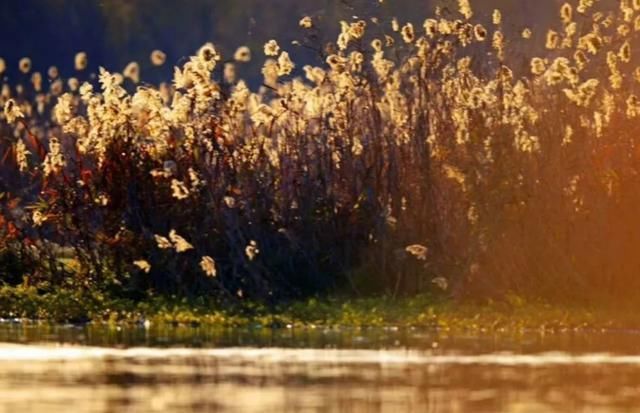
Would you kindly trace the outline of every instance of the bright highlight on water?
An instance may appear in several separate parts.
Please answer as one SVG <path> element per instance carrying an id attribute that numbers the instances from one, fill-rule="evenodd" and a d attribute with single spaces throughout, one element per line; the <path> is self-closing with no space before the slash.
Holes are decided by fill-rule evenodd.
<path id="1" fill-rule="evenodd" d="M 562 365 L 627 365 L 640 367 L 640 356 L 610 354 L 606 353 L 574 354 L 559 352 L 548 352 L 536 354 L 519 354 L 503 352 L 499 353 L 471 355 L 465 354 L 437 354 L 440 352 L 409 350 L 375 350 L 260 348 L 245 348 L 239 347 L 215 349 L 173 348 L 154 348 L 136 347 L 124 349 L 77 346 L 37 345 L 22 345 L 0 344 L 0 363 L 17 362 L 50 362 L 87 360 L 118 360 L 122 361 L 143 360 L 207 360 L 234 363 L 277 364 L 293 364 L 297 363 L 327 365 L 337 363 L 346 365 L 375 364 L 385 367 L 403 367 L 409 365 L 482 365 L 548 367 Z"/>

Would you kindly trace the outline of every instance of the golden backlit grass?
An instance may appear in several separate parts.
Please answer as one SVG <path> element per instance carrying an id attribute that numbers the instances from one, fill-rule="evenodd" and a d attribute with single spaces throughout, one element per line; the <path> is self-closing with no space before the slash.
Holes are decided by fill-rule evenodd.
<path id="1" fill-rule="evenodd" d="M 268 299 L 347 286 L 357 293 L 384 291 L 392 295 L 438 290 L 459 297 L 502 297 L 511 292 L 552 299 L 633 296 L 640 286 L 640 235 L 637 132 L 640 72 L 634 53 L 640 31 L 640 5 L 637 1 L 603 2 L 580 1 L 563 4 L 554 27 L 534 30 L 524 27 L 520 38 L 507 39 L 502 31 L 510 19 L 499 12 L 475 13 L 472 2 L 460 1 L 459 16 L 446 17 L 438 10 L 419 27 L 403 22 L 343 22 L 336 42 L 318 50 L 324 62 L 317 66 L 296 67 L 285 47 L 270 39 L 260 51 L 242 47 L 228 60 L 209 43 L 175 71 L 172 84 L 140 85 L 140 66 L 133 61 L 121 74 L 100 69 L 99 86 L 73 78 L 63 82 L 52 69 L 49 90 L 25 58 L 19 64 L 30 84 L 2 85 L 4 163 L 3 167 L 2 250 L 34 284 L 110 289 L 133 295 L 154 291 L 193 295 L 214 293 L 224 297 Z M 235 76 L 235 66 L 264 54 L 264 85 L 255 92 Z M 523 50 L 545 50 L 540 56 L 527 56 L 527 68 L 519 64 Z M 299 22 L 300 30 L 313 33 L 313 19 L 306 17 Z M 79 53 L 74 64 L 82 72 L 88 56 Z M 153 64 L 164 64 L 161 51 L 152 52 Z"/>

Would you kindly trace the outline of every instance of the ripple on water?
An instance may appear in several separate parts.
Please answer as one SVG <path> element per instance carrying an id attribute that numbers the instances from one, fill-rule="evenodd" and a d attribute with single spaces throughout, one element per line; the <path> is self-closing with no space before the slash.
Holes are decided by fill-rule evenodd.
<path id="1" fill-rule="evenodd" d="M 67 412 L 71 405 L 75 411 L 92 412 L 182 411 L 253 412 L 277 411 L 294 412 L 389 412 L 408 411 L 451 412 L 552 412 L 589 411 L 608 412 L 629 411 L 640 403 L 640 356 L 597 352 L 590 353 L 546 352 L 523 354 L 512 352 L 494 352 L 479 354 L 453 350 L 373 349 L 252 348 L 242 347 L 223 348 L 149 347 L 116 348 L 72 345 L 46 345 L 0 344 L 0 412 Z"/>

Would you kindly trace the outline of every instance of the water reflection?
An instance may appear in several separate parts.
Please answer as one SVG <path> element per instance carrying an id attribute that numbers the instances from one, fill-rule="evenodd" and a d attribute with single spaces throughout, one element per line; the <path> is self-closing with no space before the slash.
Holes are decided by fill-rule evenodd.
<path id="1" fill-rule="evenodd" d="M 181 411 L 248 412 L 396 412 L 400 411 L 431 412 L 505 412 L 631 411 L 640 404 L 640 357 L 637 352 L 640 336 L 631 332 L 605 333 L 587 332 L 550 335 L 527 334 L 516 336 L 449 336 L 427 331 L 394 329 L 236 330 L 161 327 L 143 328 L 109 328 L 102 326 L 43 326 L 0 323 L 0 341 L 12 342 L 0 345 L 0 412 L 59 412 L 67 410 L 97 412 Z"/>

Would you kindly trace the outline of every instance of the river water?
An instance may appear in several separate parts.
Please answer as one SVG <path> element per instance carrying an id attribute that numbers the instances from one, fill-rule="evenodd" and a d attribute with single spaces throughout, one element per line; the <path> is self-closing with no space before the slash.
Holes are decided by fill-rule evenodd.
<path id="1" fill-rule="evenodd" d="M 632 331 L 604 332 L 589 331 L 548 334 L 530 333 L 515 335 L 453 335 L 415 329 L 223 329 L 180 327 L 128 327 L 41 325 L 4 322 L 0 327 L 0 412 L 144 412 L 161 411 L 184 412 L 631 412 L 640 410 L 640 333 Z"/>

